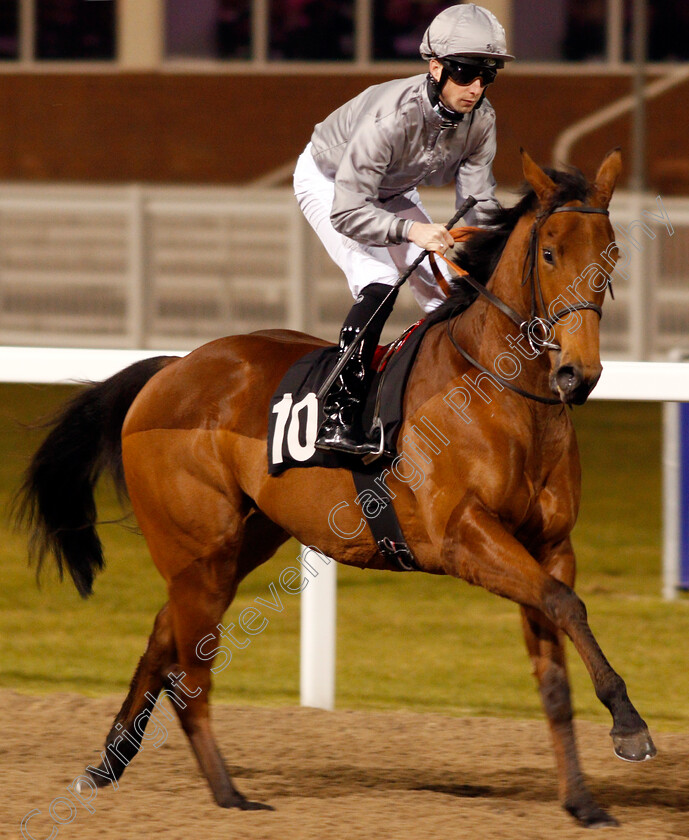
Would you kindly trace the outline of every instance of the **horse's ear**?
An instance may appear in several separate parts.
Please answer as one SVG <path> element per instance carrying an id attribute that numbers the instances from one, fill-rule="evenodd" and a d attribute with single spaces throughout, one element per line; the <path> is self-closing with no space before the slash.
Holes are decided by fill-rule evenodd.
<path id="1" fill-rule="evenodd" d="M 622 168 L 622 158 L 620 148 L 615 148 L 606 155 L 597 172 L 594 184 L 593 197 L 593 203 L 607 209 L 609 204 Z"/>
<path id="2" fill-rule="evenodd" d="M 548 205 L 557 191 L 557 187 L 553 180 L 533 161 L 526 151 L 520 148 L 524 177 L 534 190 L 542 206 Z"/>

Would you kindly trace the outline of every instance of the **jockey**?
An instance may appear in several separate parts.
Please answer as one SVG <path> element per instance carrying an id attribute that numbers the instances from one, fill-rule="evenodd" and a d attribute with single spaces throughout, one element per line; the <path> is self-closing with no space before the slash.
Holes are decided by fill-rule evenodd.
<path id="1" fill-rule="evenodd" d="M 438 14 L 425 32 L 419 51 L 428 64 L 428 73 L 371 86 L 329 115 L 324 121 L 316 125 L 309 143 L 299 158 L 294 175 L 294 189 L 299 206 L 331 256 L 345 274 L 355 302 L 343 324 L 339 339 L 340 354 L 345 352 L 380 305 L 404 269 L 425 249 L 443 253 L 455 243 L 443 225 L 433 223 L 422 206 L 416 187 L 420 184 L 440 186 L 454 181 L 458 208 L 469 194 L 479 201 L 466 217 L 469 224 L 480 224 L 487 210 L 497 206 L 492 166 L 496 148 L 495 113 L 485 96 L 485 88 L 495 80 L 498 70 L 515 57 L 507 53 L 504 30 L 492 13 L 474 4 L 457 4 Z M 318 433 L 316 448 L 362 455 L 378 449 L 362 432 L 360 416 L 371 375 L 370 366 L 380 335 L 397 293 L 390 295 L 332 387 L 324 403 L 326 418 Z M 411 290 L 424 312 L 430 312 L 445 299 L 428 268 L 422 264 L 410 277 Z"/>

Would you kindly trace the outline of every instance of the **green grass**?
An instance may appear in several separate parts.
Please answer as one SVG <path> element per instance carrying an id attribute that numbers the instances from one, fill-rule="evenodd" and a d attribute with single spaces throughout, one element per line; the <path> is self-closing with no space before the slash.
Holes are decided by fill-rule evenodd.
<path id="1" fill-rule="evenodd" d="M 591 625 L 609 659 L 626 679 L 632 699 L 654 729 L 686 730 L 689 725 L 689 677 L 683 665 L 689 632 L 689 603 L 667 604 L 660 599 L 660 407 L 656 405 L 593 402 L 575 412 L 584 469 L 583 506 L 574 537 L 579 559 L 578 590 L 587 603 Z M 370 572 L 339 566 L 338 603 L 337 702 L 339 708 L 405 709 L 465 715 L 542 716 L 524 648 L 516 606 L 459 581 L 422 575 Z M 26 564 L 26 541 L 2 522 L 2 585 L 0 589 L 0 685 L 26 692 L 78 691 L 88 695 L 124 694 L 165 592 L 141 537 L 117 525 L 101 526 L 108 564 L 88 602 L 80 599 L 70 581 L 61 584 L 49 573 L 39 591 Z M 216 678 L 215 699 L 243 704 L 277 705 L 298 703 L 299 598 L 283 594 L 284 612 L 270 614 L 268 627 L 243 650 L 235 651 L 231 664 Z M 69 389 L 1 385 L 0 446 L 5 458 L 0 465 L 0 502 L 6 503 L 42 433 L 18 428 L 12 417 L 27 423 L 55 407 L 70 393 Z M 241 588 L 230 617 L 268 589 L 298 554 L 298 545 L 290 541 L 273 561 L 256 571 Z M 570 661 L 577 714 L 590 720 L 609 721 L 608 715 L 595 698 L 587 673 L 570 645 Z M 110 488 L 99 488 L 99 513 L 103 520 L 120 518 L 121 512 Z"/>

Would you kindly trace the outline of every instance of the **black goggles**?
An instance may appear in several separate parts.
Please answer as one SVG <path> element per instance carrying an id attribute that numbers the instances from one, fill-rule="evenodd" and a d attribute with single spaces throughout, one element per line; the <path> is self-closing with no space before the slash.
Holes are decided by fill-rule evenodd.
<path id="1" fill-rule="evenodd" d="M 498 66 L 488 66 L 484 64 L 474 64 L 461 61 L 446 59 L 441 59 L 441 64 L 447 71 L 449 76 L 456 84 L 464 86 L 471 84 L 474 80 L 480 77 L 484 87 L 494 82 L 497 76 Z"/>

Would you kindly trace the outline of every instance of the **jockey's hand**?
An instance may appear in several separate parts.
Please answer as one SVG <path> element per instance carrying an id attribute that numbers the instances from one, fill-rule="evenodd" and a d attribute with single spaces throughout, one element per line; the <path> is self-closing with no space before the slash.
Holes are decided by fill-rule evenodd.
<path id="1" fill-rule="evenodd" d="M 443 254 L 455 244 L 453 239 L 449 232 L 442 224 L 414 222 L 410 228 L 408 234 L 408 238 L 412 243 L 425 250 L 432 251 L 437 251 Z"/>

